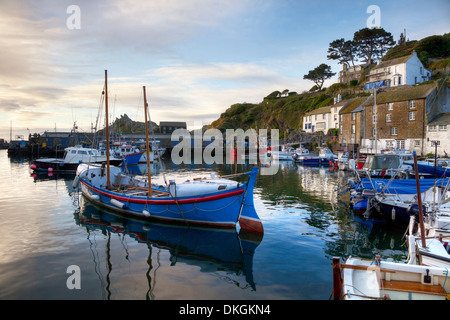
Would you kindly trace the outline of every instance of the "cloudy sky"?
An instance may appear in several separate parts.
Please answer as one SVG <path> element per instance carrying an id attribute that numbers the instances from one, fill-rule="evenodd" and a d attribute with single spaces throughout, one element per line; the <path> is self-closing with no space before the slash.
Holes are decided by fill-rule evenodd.
<path id="1" fill-rule="evenodd" d="M 96 123 L 104 81 L 104 69 L 108 70 L 111 117 L 117 117 L 125 113 L 134 120 L 143 121 L 142 86 L 146 86 L 152 121 L 186 121 L 191 129 L 198 120 L 208 125 L 231 105 L 238 102 L 257 103 L 274 90 L 305 91 L 312 87 L 314 83 L 302 79 L 303 75 L 320 64 L 327 62 L 337 73 L 342 67 L 326 59 L 329 42 L 339 38 L 351 39 L 355 31 L 365 27 L 373 12 L 366 13 L 369 6 L 375 5 L 380 8 L 380 25 L 397 39 L 405 28 L 410 41 L 450 31 L 449 18 L 450 4 L 448 0 L 349 1 L 322 0 L 314 1 L 292 0 L 102 0 L 95 1 L 73 0 L 0 0 L 0 137 L 9 140 L 11 123 L 13 136 L 50 130 L 67 131 L 76 123 L 82 131 L 90 131 L 91 123 Z M 336 82 L 336 78 L 327 82 L 326 86 Z"/>

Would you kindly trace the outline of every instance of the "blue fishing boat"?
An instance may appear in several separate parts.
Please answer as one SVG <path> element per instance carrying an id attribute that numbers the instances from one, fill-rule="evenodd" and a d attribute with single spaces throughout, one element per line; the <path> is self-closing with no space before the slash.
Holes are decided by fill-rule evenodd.
<path id="1" fill-rule="evenodd" d="M 110 209 L 130 217 L 191 225 L 196 225 L 225 228 L 235 228 L 238 223 L 241 229 L 252 233 L 263 234 L 263 226 L 255 210 L 253 202 L 253 190 L 257 176 L 258 168 L 254 167 L 251 172 L 243 174 L 249 177 L 247 182 L 237 182 L 229 179 L 212 177 L 185 181 L 177 184 L 174 179 L 164 186 L 151 184 L 151 170 L 147 170 L 148 180 L 138 179 L 134 176 L 123 174 L 121 169 L 116 167 L 110 167 L 108 161 L 106 166 L 79 165 L 73 186 L 79 185 L 83 195 L 96 204 Z M 146 131 L 146 144 L 149 145 L 148 136 L 147 105 L 145 86 L 143 88 Z M 147 146 L 146 150 L 148 168 L 150 166 L 149 149 Z M 105 70 L 105 93 L 107 97 L 107 79 Z M 108 113 L 108 100 L 106 97 L 105 102 L 106 115 Z M 109 148 L 109 139 L 106 133 L 107 150 Z M 108 124 L 105 131 L 108 133 Z"/>
<path id="2" fill-rule="evenodd" d="M 439 178 L 443 178 L 450 177 L 450 166 L 447 164 L 450 163 L 450 160 L 446 161 L 444 161 L 448 159 L 445 159 L 441 161 L 437 161 L 436 165 L 433 163 L 426 161 L 417 161 L 417 166 L 419 174 L 424 174 L 429 175 L 433 177 Z M 411 160 L 406 163 L 414 166 L 414 164 Z"/>
<path id="3" fill-rule="evenodd" d="M 75 180 L 75 185 L 79 183 L 83 195 L 94 203 L 130 217 L 159 221 L 171 222 L 181 224 L 198 225 L 221 228 L 235 228 L 238 223 L 241 229 L 255 233 L 263 233 L 263 226 L 255 210 L 253 199 L 253 190 L 259 169 L 255 166 L 252 171 L 244 174 L 249 176 L 248 181 L 243 183 L 227 179 L 210 178 L 184 182 L 177 184 L 173 181 L 167 186 L 152 185 L 149 192 L 148 180 L 139 180 L 135 177 L 123 174 L 121 169 L 116 167 L 110 167 L 110 176 L 111 186 L 107 188 L 107 175 L 105 167 L 89 165 L 79 165 Z"/>
<path id="4" fill-rule="evenodd" d="M 295 161 L 304 165 L 319 166 L 330 166 L 334 165 L 334 162 L 337 161 L 338 157 L 332 153 L 332 151 L 328 148 L 318 148 L 319 152 L 317 156 L 308 155 L 298 156 L 295 159 Z"/>
<path id="5" fill-rule="evenodd" d="M 377 220 L 383 219 L 403 226 L 408 224 L 410 215 L 416 214 L 417 208 L 409 206 L 415 201 L 417 192 L 416 179 L 377 179 L 363 178 L 361 181 L 355 184 L 351 193 L 350 203 L 355 213 L 360 214 L 365 214 L 367 218 L 370 217 Z M 443 188 L 449 183 L 449 179 L 419 179 L 420 188 L 423 192 L 422 198 L 432 198 L 432 187 Z"/>

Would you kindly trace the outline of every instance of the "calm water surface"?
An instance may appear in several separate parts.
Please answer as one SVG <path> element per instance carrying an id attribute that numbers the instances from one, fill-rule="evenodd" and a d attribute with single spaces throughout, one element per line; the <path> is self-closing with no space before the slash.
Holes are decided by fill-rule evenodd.
<path id="1" fill-rule="evenodd" d="M 185 299 L 250 300 L 254 299 L 287 300 L 329 300 L 332 289 L 332 275 L 331 260 L 334 255 L 344 258 L 350 255 L 373 258 L 376 254 L 399 261 L 406 261 L 407 253 L 402 230 L 359 220 L 348 209 L 346 198 L 337 198 L 335 189 L 347 182 L 348 173 L 331 171 L 327 168 L 308 168 L 288 162 L 281 164 L 279 172 L 272 176 L 258 176 L 254 198 L 256 208 L 266 230 L 262 238 L 248 238 L 237 230 L 225 231 L 146 223 L 121 217 L 93 206 L 72 188 L 73 176 L 43 175 L 31 176 L 29 158 L 9 158 L 6 150 L 0 150 L 0 271 L 0 299 L 149 299 L 164 300 Z M 162 163 L 167 179 L 183 180 L 215 173 L 221 175 L 251 170 L 249 165 L 231 165 L 178 167 L 169 162 Z M 73 265 L 79 266 L 81 273 L 81 289 L 68 289 L 66 282 L 71 275 L 66 269 Z M 163 181 L 162 171 L 159 166 L 151 169 L 153 179 Z"/>

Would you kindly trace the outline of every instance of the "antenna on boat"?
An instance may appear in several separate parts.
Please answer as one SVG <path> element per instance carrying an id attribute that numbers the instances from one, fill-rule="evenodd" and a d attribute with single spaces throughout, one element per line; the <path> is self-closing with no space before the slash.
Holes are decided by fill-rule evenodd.
<path id="1" fill-rule="evenodd" d="M 110 162 L 109 152 L 110 148 L 109 143 L 109 135 L 108 114 L 108 99 L 107 78 L 107 70 L 105 70 L 105 114 L 106 114 L 105 118 L 106 124 L 105 128 L 106 140 L 106 145 L 107 173 L 107 188 L 109 189 L 111 188 L 110 179 L 110 165 L 109 160 Z"/>
<path id="2" fill-rule="evenodd" d="M 143 95 L 144 103 L 145 119 L 145 123 L 146 143 L 146 150 L 147 162 L 148 182 L 148 194 L 150 198 L 152 196 L 151 183 L 151 170 L 150 165 L 149 146 L 149 139 L 148 134 L 149 136 L 148 129 L 147 110 L 148 106 L 146 96 L 146 88 L 147 87 L 143 86 Z"/>

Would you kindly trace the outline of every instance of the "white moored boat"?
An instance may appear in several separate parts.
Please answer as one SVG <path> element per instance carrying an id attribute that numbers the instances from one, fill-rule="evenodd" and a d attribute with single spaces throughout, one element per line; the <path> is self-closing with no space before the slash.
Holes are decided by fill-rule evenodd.
<path id="1" fill-rule="evenodd" d="M 334 275 L 338 268 L 342 271 L 342 296 L 340 296 L 339 287 L 335 285 L 335 299 L 356 300 L 444 300 L 449 298 L 450 288 L 449 270 L 445 268 L 434 267 L 401 263 L 382 261 L 378 257 L 374 260 L 368 260 L 359 258 L 349 257 L 343 266 L 336 266 L 335 259 L 341 258 L 333 258 Z M 335 284 L 341 281 L 334 278 Z"/>

